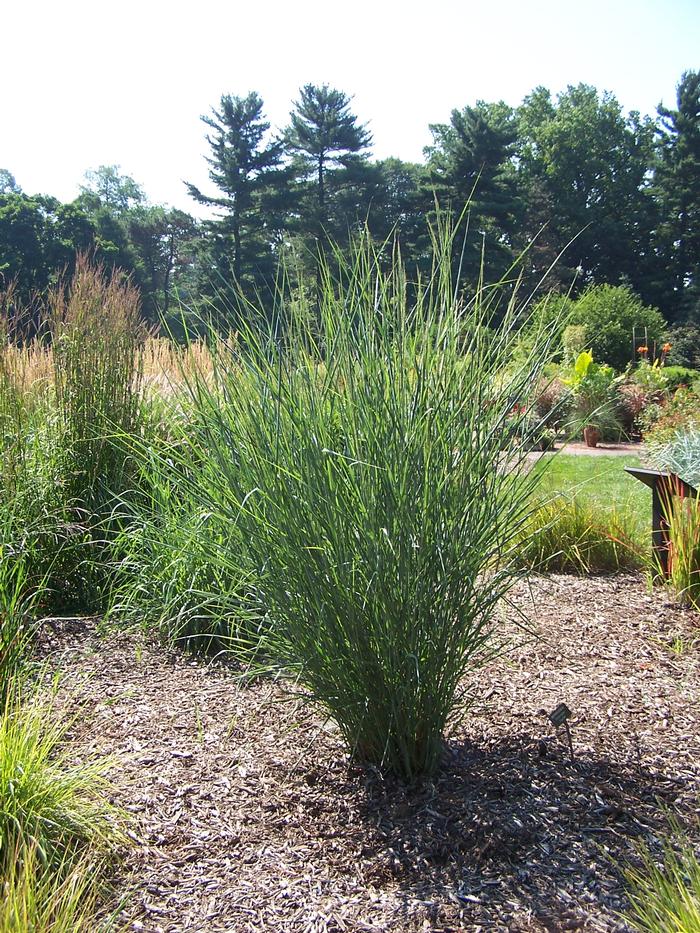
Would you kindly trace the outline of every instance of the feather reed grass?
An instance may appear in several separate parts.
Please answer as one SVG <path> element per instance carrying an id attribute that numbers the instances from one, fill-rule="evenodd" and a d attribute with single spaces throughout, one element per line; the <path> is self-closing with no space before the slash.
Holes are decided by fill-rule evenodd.
<path id="1" fill-rule="evenodd" d="M 53 348 L 55 393 L 65 473 L 63 478 L 68 498 L 84 514 L 101 516 L 108 509 L 113 495 L 128 481 L 125 474 L 128 459 L 118 438 L 138 435 L 141 416 L 141 347 L 145 334 L 140 318 L 138 290 L 117 270 L 110 274 L 83 256 L 78 258 L 73 278 L 53 291 L 50 297 L 50 314 Z"/>

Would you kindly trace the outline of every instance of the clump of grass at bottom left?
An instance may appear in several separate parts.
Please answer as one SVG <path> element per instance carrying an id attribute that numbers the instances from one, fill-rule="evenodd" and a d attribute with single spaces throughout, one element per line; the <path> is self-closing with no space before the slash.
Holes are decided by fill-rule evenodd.
<path id="1" fill-rule="evenodd" d="M 109 852 L 124 840 L 117 811 L 107 800 L 109 784 L 106 775 L 107 763 L 98 759 L 75 764 L 64 747 L 68 723 L 58 715 L 50 702 L 32 694 L 23 699 L 21 690 L 10 690 L 0 721 L 0 838 L 3 844 L 0 853 L 0 870 L 6 870 L 8 856 L 18 845 L 35 844 L 47 862 L 62 862 L 65 857 L 89 846 Z"/>
<path id="2" fill-rule="evenodd" d="M 96 919 L 100 906 L 100 892 L 95 880 L 106 867 L 103 857 L 88 851 L 76 859 L 67 859 L 65 864 L 47 865 L 42 854 L 35 845 L 30 844 L 16 848 L 11 854 L 9 867 L 0 884 L 3 896 L 0 906 L 0 933 L 93 933 L 98 930 L 109 930 L 109 921 L 102 923 Z"/>

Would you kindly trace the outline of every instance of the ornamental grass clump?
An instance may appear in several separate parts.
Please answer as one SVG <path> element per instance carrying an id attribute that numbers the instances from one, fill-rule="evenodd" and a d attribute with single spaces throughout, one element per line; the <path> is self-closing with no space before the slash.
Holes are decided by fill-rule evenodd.
<path id="1" fill-rule="evenodd" d="M 680 602 L 700 611 L 700 498 L 683 497 L 683 484 L 678 482 L 676 493 L 664 498 L 663 507 L 667 524 L 668 546 L 668 570 L 669 582 Z"/>
<path id="2" fill-rule="evenodd" d="M 522 543 L 518 550 L 519 556 L 526 566 L 538 572 L 557 572 L 584 575 L 595 573 L 610 573 L 639 568 L 644 562 L 636 541 L 633 518 L 628 509 L 605 509 L 597 501 L 588 501 L 581 496 L 560 495 L 540 503 L 524 527 Z"/>
<path id="3" fill-rule="evenodd" d="M 656 440 L 653 436 L 645 440 L 648 461 L 658 469 L 670 471 L 686 482 L 700 489 L 700 410 L 697 415 L 697 423 L 678 429 L 668 438 L 661 440 Z"/>
<path id="4" fill-rule="evenodd" d="M 93 759 L 76 764 L 63 746 L 69 723 L 60 720 L 50 703 L 35 696 L 23 699 L 20 682 L 16 681 L 0 713 L 0 881 L 7 876 L 18 851 L 34 846 L 44 863 L 58 869 L 70 859 L 79 857 L 88 850 L 105 854 L 115 851 L 125 840 L 118 812 L 106 797 L 109 787 L 105 774 L 107 764 Z"/>
<path id="5" fill-rule="evenodd" d="M 116 928 L 108 921 L 103 922 L 97 919 L 100 891 L 96 882 L 105 866 L 102 856 L 92 857 L 88 854 L 77 860 L 68 860 L 58 867 L 47 865 L 36 845 L 30 844 L 13 851 L 5 878 L 1 881 L 3 899 L 0 903 L 0 933 L 94 933 Z"/>
<path id="6" fill-rule="evenodd" d="M 494 610 L 518 574 L 511 552 L 532 505 L 532 489 L 540 475 L 519 470 L 539 426 L 522 404 L 548 361 L 553 327 L 539 331 L 527 364 L 514 364 L 516 302 L 497 309 L 481 289 L 469 302 L 460 301 L 452 285 L 449 238 L 436 245 L 432 279 L 409 288 L 399 257 L 384 271 L 382 258 L 367 243 L 357 248 L 349 264 L 338 257 L 338 278 L 323 270 L 317 304 L 282 303 L 273 326 L 245 329 L 230 352 L 216 343 L 212 379 L 193 378 L 188 382 L 197 429 L 192 433 L 207 450 L 209 464 L 196 477 L 199 509 L 226 517 L 239 542 L 228 559 L 245 573 L 255 575 L 255 594 L 267 615 L 255 631 L 244 628 L 231 648 L 288 674 L 334 719 L 354 757 L 410 779 L 433 772 L 439 764 L 444 732 L 453 714 L 461 709 L 463 680 L 494 648 L 498 625 Z"/>
<path id="7" fill-rule="evenodd" d="M 141 346 L 145 335 L 140 316 L 140 301 L 137 289 L 118 270 L 110 273 L 84 256 L 79 256 L 70 284 L 56 288 L 50 297 L 55 389 L 59 438 L 64 467 L 63 484 L 66 495 L 81 519 L 99 518 L 111 509 L 113 495 L 127 485 L 128 452 L 121 440 L 139 432 L 142 414 L 141 375 Z"/>
<path id="8" fill-rule="evenodd" d="M 235 555 L 243 549 L 236 527 L 221 511 L 201 508 L 201 478 L 208 469 L 206 456 L 198 457 L 192 434 L 193 425 L 188 417 L 186 426 L 173 419 L 171 426 L 174 436 L 170 442 L 162 439 L 148 448 L 140 446 L 140 480 L 121 504 L 122 529 L 114 540 L 114 581 L 111 592 L 110 615 L 125 625 L 155 629 L 165 641 L 198 653 L 217 653 L 228 648 L 241 625 L 255 624 L 256 615 L 246 574 Z M 177 431 L 186 431 L 190 443 L 186 448 Z"/>

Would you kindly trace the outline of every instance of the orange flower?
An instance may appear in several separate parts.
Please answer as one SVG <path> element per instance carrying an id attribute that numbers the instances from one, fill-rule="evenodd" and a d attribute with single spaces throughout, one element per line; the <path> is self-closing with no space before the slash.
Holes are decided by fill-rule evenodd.
<path id="1" fill-rule="evenodd" d="M 668 342 L 663 344 L 662 350 L 664 353 L 668 353 L 671 350 L 672 344 Z"/>
<path id="2" fill-rule="evenodd" d="M 641 354 L 646 354 L 648 351 L 648 347 L 644 345 L 640 345 L 637 349 L 637 352 Z"/>

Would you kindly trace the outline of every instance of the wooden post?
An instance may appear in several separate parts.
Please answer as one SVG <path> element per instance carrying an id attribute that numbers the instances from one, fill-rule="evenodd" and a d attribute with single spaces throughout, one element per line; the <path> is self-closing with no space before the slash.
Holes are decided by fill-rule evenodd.
<path id="1" fill-rule="evenodd" d="M 669 576 L 669 545 L 667 512 L 672 496 L 698 498 L 698 490 L 675 474 L 661 471 L 625 467 L 625 471 L 641 482 L 650 487 L 652 491 L 652 554 L 656 559 L 659 570 L 657 577 L 665 581 Z"/>
<path id="2" fill-rule="evenodd" d="M 657 482 L 652 487 L 652 552 L 656 559 L 658 566 L 658 574 L 662 579 L 667 580 L 669 573 L 669 554 L 667 524 L 664 518 L 661 488 L 661 483 Z"/>

